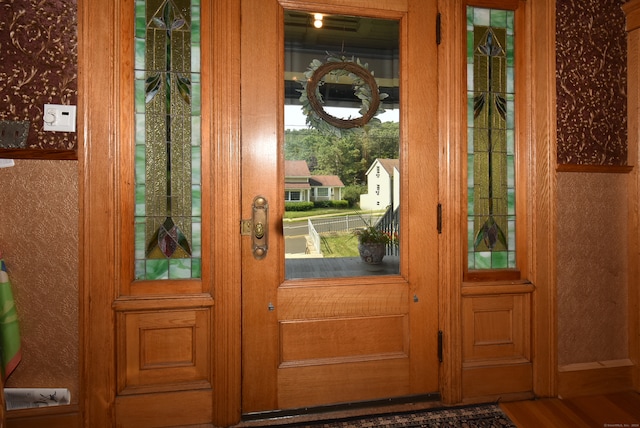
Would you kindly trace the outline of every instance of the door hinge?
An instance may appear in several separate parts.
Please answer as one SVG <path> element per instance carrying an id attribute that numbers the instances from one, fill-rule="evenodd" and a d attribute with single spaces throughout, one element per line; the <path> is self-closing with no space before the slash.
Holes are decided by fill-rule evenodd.
<path id="1" fill-rule="evenodd" d="M 439 45 L 441 44 L 441 13 L 438 13 L 436 17 L 436 44 Z"/>
<path id="2" fill-rule="evenodd" d="M 438 203 L 437 208 L 437 226 L 438 234 L 441 234 L 442 232 L 442 207 L 441 203 Z"/>
<path id="3" fill-rule="evenodd" d="M 438 331 L 438 359 L 441 364 L 443 361 L 443 333 L 442 331 Z"/>

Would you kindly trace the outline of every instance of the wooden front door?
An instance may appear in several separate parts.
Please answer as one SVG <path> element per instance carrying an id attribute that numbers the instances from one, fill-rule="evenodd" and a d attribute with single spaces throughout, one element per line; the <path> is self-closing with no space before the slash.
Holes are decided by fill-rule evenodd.
<path id="1" fill-rule="evenodd" d="M 243 221 L 242 255 L 242 411 L 246 414 L 433 393 L 439 392 L 438 329 L 438 205 L 437 50 L 435 36 L 437 9 L 435 0 L 327 0 L 311 2 L 287 0 L 243 0 L 241 32 L 241 93 L 242 215 Z M 284 194 L 283 113 L 285 101 L 285 83 L 284 20 L 287 10 L 302 14 L 322 13 L 326 16 L 363 17 L 397 21 L 399 45 L 398 68 L 400 140 L 399 146 L 400 239 L 397 274 L 291 278 L 286 274 L 285 241 L 283 234 Z M 265 224 L 265 233 L 254 242 L 257 223 Z M 268 245 L 266 253 L 255 246 Z M 316 259 L 307 262 L 318 267 Z"/>

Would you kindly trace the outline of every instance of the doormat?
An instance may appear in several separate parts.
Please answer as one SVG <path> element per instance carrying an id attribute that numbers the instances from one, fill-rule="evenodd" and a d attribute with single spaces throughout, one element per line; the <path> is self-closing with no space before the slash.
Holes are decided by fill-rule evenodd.
<path id="1" fill-rule="evenodd" d="M 316 428 L 406 428 L 423 427 L 452 428 L 456 427 L 465 428 L 486 428 L 490 427 L 501 428 L 516 428 L 515 424 L 503 413 L 497 404 L 428 410 L 397 413 L 382 415 L 338 419 L 296 424 L 279 425 L 279 427 Z"/>

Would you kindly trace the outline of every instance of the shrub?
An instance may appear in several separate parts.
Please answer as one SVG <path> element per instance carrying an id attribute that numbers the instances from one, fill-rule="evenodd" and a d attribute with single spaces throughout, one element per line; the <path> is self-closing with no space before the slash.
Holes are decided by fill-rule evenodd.
<path id="1" fill-rule="evenodd" d="M 340 209 L 344 209 L 349 208 L 349 202 L 345 200 L 334 200 L 336 201 L 331 201 L 332 203 L 332 207 L 335 208 Z"/>
<path id="2" fill-rule="evenodd" d="M 285 211 L 308 211 L 313 209 L 315 205 L 311 202 L 285 202 Z"/>
<path id="3" fill-rule="evenodd" d="M 367 187 L 362 185 L 349 185 L 344 188 L 342 194 L 343 198 L 349 202 L 349 206 L 353 207 L 358 205 L 360 200 L 360 194 L 367 194 Z"/>
<path id="4" fill-rule="evenodd" d="M 316 201 L 312 204 L 314 204 L 314 208 L 331 208 L 332 206 L 332 201 L 328 200 L 324 200 L 326 201 Z"/>

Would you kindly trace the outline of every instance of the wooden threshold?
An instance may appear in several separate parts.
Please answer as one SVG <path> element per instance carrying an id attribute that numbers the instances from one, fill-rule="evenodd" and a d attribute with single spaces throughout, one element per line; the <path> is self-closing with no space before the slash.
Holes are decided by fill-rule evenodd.
<path id="1" fill-rule="evenodd" d="M 242 422 L 235 427 L 275 426 L 283 424 L 300 423 L 307 423 L 313 421 L 337 419 L 336 418 L 365 416 L 392 412 L 409 411 L 414 411 L 442 407 L 440 393 L 432 393 L 379 400 L 340 404 L 300 409 L 282 410 L 244 414 Z"/>

